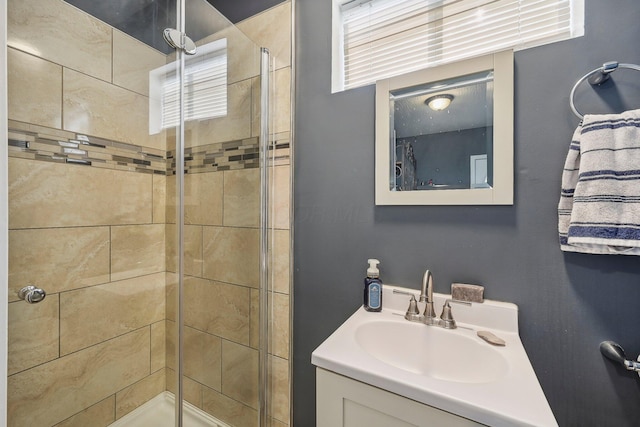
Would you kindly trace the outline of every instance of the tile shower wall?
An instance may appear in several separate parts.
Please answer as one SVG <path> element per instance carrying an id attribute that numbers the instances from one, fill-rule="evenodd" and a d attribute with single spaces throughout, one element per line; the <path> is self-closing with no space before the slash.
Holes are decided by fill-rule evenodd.
<path id="1" fill-rule="evenodd" d="M 172 146 L 165 146 L 165 135 L 148 136 L 147 71 L 166 63 L 165 56 L 59 0 L 9 0 L 10 208 L 9 401 L 10 425 L 88 425 L 108 425 L 168 387 L 172 391 L 174 370 L 175 212 Z M 227 121 L 216 119 L 194 125 L 187 129 L 186 224 L 186 270 L 185 396 L 191 403 L 234 425 L 256 425 L 257 403 L 258 289 L 258 193 L 257 145 L 259 100 L 254 69 L 230 62 L 230 113 Z M 273 401 L 270 414 L 274 425 L 289 425 L 289 177 L 291 5 L 287 2 L 240 24 L 241 29 L 277 55 L 276 128 L 273 178 L 275 229 L 271 234 L 275 293 L 271 299 L 273 331 L 271 350 Z M 15 292 L 29 282 L 47 289 L 47 300 L 32 306 L 16 300 Z M 243 42 L 229 30 L 228 39 Z M 40 411 L 29 404 L 38 398 Z M 91 167 L 64 163 L 80 162 Z"/>
<path id="2" fill-rule="evenodd" d="M 9 0 L 8 5 L 9 134 L 10 217 L 8 426 L 105 426 L 165 389 L 165 221 L 162 201 L 167 167 L 165 134 L 148 136 L 148 97 L 146 83 L 149 69 L 165 64 L 165 56 L 59 0 Z M 16 291 L 29 283 L 46 289 L 47 299 L 31 306 L 17 299 Z M 127 59 L 133 53 L 137 61 Z"/>

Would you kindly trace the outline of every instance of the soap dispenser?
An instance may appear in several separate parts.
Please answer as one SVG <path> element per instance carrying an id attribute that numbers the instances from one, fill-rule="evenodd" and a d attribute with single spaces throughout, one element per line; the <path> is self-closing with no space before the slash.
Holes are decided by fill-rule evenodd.
<path id="1" fill-rule="evenodd" d="M 380 261 L 376 259 L 368 259 L 369 267 L 367 270 L 367 275 L 364 281 L 364 305 L 365 310 L 373 312 L 380 312 L 382 309 L 382 283 L 379 277 L 379 271 L 377 267 Z"/>

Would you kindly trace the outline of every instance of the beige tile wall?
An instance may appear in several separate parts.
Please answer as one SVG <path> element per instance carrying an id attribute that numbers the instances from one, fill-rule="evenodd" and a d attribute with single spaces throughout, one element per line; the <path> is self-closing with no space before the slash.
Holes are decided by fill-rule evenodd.
<path id="1" fill-rule="evenodd" d="M 115 420 L 115 395 L 112 395 L 102 401 L 84 410 L 62 422 L 54 426 L 57 427 L 84 427 L 88 426 L 97 427 L 105 427 L 114 422 Z"/>
<path id="2" fill-rule="evenodd" d="M 22 0 L 8 0 L 8 44 L 12 47 L 49 61 L 87 74 L 106 81 L 111 81 L 112 73 L 111 59 L 112 51 L 112 28 L 100 21 L 62 1 Z"/>
<path id="3" fill-rule="evenodd" d="M 149 121 L 149 102 L 148 97 L 68 68 L 63 68 L 63 129 L 89 135 L 98 135 L 104 138 L 143 146 L 158 149 L 166 149 L 163 133 L 149 135 L 148 125 Z M 130 40 L 130 44 L 134 44 L 134 40 Z"/>
<path id="4" fill-rule="evenodd" d="M 9 335 L 10 339 L 9 366 L 9 426 L 33 425 L 52 426 L 80 412 L 103 411 L 93 406 L 163 368 L 164 364 L 154 363 L 154 370 L 149 366 L 153 348 L 150 336 L 155 324 L 165 318 L 165 299 L 164 224 L 117 225 L 121 223 L 151 222 L 153 182 L 151 175 L 112 171 L 105 177 L 102 169 L 10 158 L 11 189 L 10 202 L 11 209 L 9 293 Z M 48 296 L 42 303 L 30 305 L 16 299 L 16 290 L 27 284 L 35 284 L 47 290 Z M 39 415 L 27 402 L 39 400 L 44 406 L 57 408 Z M 66 202 L 73 192 L 80 194 L 87 204 Z M 122 210 L 123 200 L 129 200 L 126 212 Z M 34 185 L 27 178 L 38 179 L 38 186 Z M 159 345 L 164 356 L 163 336 Z M 73 369 L 78 366 L 83 366 L 77 374 Z M 112 202 L 102 204 L 100 199 Z"/>
<path id="5" fill-rule="evenodd" d="M 86 351 L 80 351 L 51 361 L 13 375 L 8 378 L 7 408 L 9 415 L 8 426 L 51 426 L 66 419 L 142 379 L 149 375 L 149 328 L 143 328 L 133 332 L 88 348 Z"/>
<path id="6" fill-rule="evenodd" d="M 149 325 L 164 319 L 165 313 L 165 290 L 164 273 L 157 273 L 152 275 L 139 277 L 76 290 L 60 294 L 60 351 L 62 355 L 72 353 L 100 342 L 144 327 L 148 329 Z"/>
<path id="7" fill-rule="evenodd" d="M 165 299 L 165 221 L 166 177 L 149 174 L 36 160 L 37 154 L 24 159 L 14 150 L 9 162 L 10 189 L 9 354 L 8 400 L 9 426 L 106 426 L 166 388 Z M 21 129 L 46 134 L 52 140 L 66 140 L 78 133 L 165 151 L 164 135 L 148 136 L 147 71 L 166 62 L 165 56 L 60 0 L 8 0 L 8 21 L 9 119 Z M 49 293 L 42 303 L 30 305 L 18 300 L 16 291 L 27 284 L 39 285 Z"/>
<path id="8" fill-rule="evenodd" d="M 62 120 L 62 106 L 60 101 L 62 96 L 62 67 L 38 57 L 9 47 L 7 52 L 9 65 L 8 72 L 8 98 L 9 108 L 15 120 L 32 123 L 55 128 L 61 128 Z"/>
<path id="9" fill-rule="evenodd" d="M 74 426 L 107 424 L 125 415 L 161 391 L 175 389 L 175 248 L 175 177 L 53 163 L 14 157 L 10 161 L 10 356 L 9 398 L 10 425 Z M 187 400 L 233 426 L 257 426 L 259 301 L 258 296 L 258 169 L 243 169 L 189 174 L 185 178 L 185 361 L 185 396 Z M 148 136 L 147 71 L 167 61 L 161 54 L 59 0 L 8 0 L 10 119 L 54 129 L 76 132 L 167 151 L 165 135 Z M 289 425 L 290 353 L 290 255 L 289 251 L 290 163 L 287 155 L 277 162 L 272 174 L 275 231 L 271 232 L 275 294 L 270 298 L 272 382 L 275 390 L 270 409 L 273 425 Z M 188 125 L 188 147 L 256 137 L 258 130 L 257 60 L 249 57 L 258 51 L 234 28 L 224 30 L 230 46 L 230 116 Z M 277 56 L 275 124 L 280 138 L 290 138 L 291 5 L 289 0 L 238 25 L 240 29 Z M 45 302 L 31 306 L 17 300 L 14 293 L 27 282 L 43 286 L 49 293 Z M 29 412 L 29 399 L 42 399 L 50 410 Z M 90 46 L 78 46 L 89 38 Z"/>

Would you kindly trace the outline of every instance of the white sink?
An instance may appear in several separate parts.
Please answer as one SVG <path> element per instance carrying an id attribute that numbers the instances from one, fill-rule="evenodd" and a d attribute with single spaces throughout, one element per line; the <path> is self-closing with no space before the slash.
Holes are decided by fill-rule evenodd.
<path id="1" fill-rule="evenodd" d="M 374 321 L 359 325 L 355 331 L 356 342 L 369 354 L 387 364 L 418 375 L 427 375 L 438 380 L 477 384 L 495 381 L 506 375 L 509 369 L 507 360 L 501 353 L 502 348 L 492 347 L 478 337 L 472 330 L 460 328 L 453 330 L 429 327 L 419 323 L 380 321 Z"/>
<path id="2" fill-rule="evenodd" d="M 408 297 L 391 293 L 394 287 L 385 285 L 383 289 L 383 311 L 378 313 L 368 312 L 360 308 L 312 353 L 312 363 L 316 366 L 391 392 L 399 395 L 490 426 L 536 426 L 553 427 L 557 425 L 518 335 L 517 305 L 486 300 L 483 304 L 452 305 L 452 311 L 458 325 L 458 329 L 450 330 L 407 321 L 403 316 L 408 304 Z M 478 337 L 477 330 L 491 331 L 507 343 L 504 347 L 493 346 Z M 448 295 L 434 294 L 437 314 Z M 418 294 L 415 289 L 396 288 Z"/>

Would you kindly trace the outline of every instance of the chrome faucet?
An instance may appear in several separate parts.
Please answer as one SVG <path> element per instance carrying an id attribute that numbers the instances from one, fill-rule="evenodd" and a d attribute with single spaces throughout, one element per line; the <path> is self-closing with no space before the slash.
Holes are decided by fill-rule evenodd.
<path id="1" fill-rule="evenodd" d="M 447 329 L 455 329 L 457 326 L 452 314 L 450 303 L 464 304 L 470 306 L 472 302 L 463 301 L 452 299 L 447 299 L 444 304 L 441 315 L 438 317 L 435 312 L 433 297 L 433 278 L 430 270 L 426 270 L 424 274 L 419 301 L 426 303 L 423 315 L 420 315 L 415 297 L 413 293 L 394 289 L 392 293 L 402 294 L 411 296 L 410 304 L 405 315 L 405 319 L 414 322 L 421 322 L 427 325 L 441 327 Z"/>
<path id="2" fill-rule="evenodd" d="M 425 309 L 423 315 L 423 322 L 428 325 L 432 325 L 438 323 L 436 317 L 435 310 L 433 302 L 433 278 L 430 270 L 426 270 L 423 277 L 422 288 L 421 286 L 420 302 L 426 302 Z"/>
<path id="3" fill-rule="evenodd" d="M 454 329 L 457 327 L 451 311 L 450 302 L 458 303 L 467 305 L 471 305 L 471 302 L 458 301 L 451 299 L 446 300 L 443 306 L 442 314 L 438 317 L 436 315 L 433 300 L 433 278 L 430 271 L 426 269 L 424 276 L 421 290 L 420 301 L 426 303 L 422 321 L 427 325 L 430 325 L 442 327 L 446 329 Z"/>

